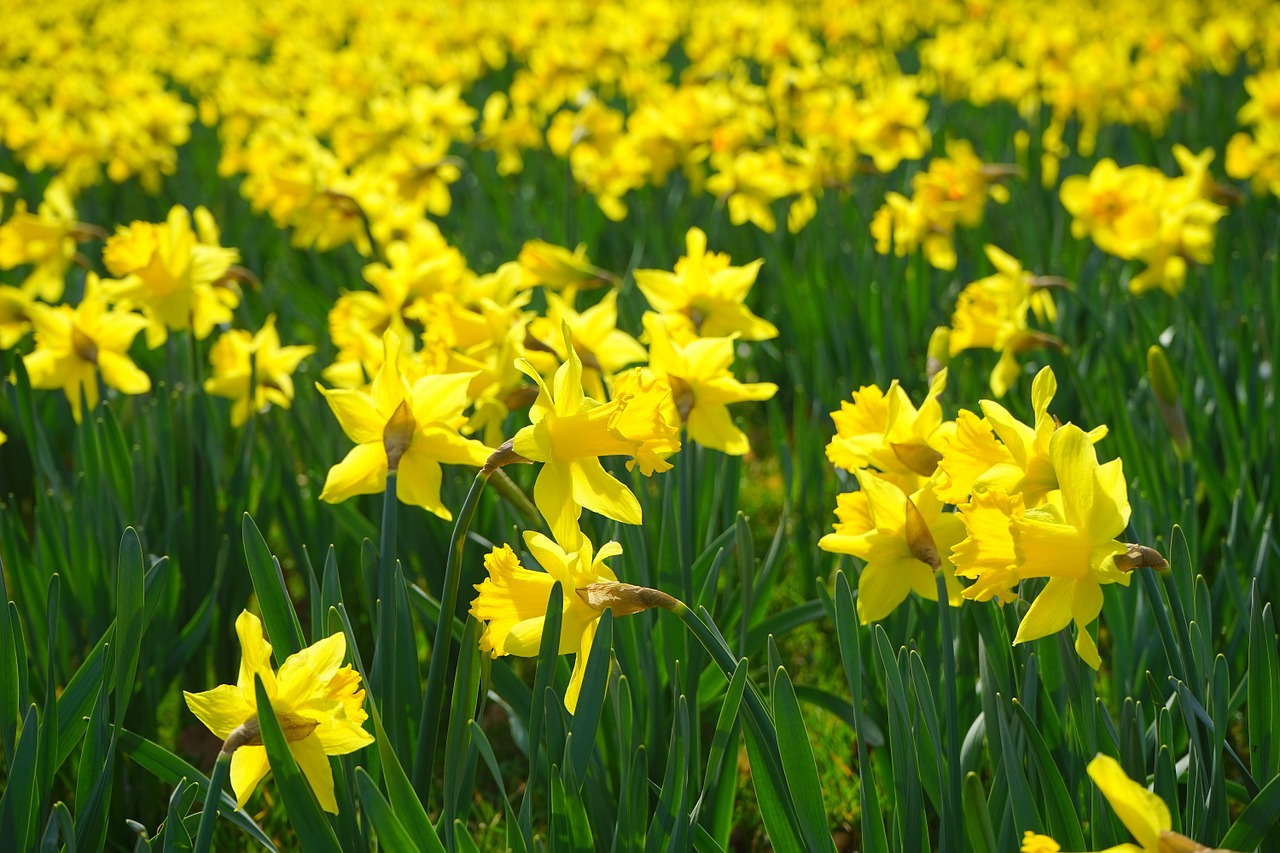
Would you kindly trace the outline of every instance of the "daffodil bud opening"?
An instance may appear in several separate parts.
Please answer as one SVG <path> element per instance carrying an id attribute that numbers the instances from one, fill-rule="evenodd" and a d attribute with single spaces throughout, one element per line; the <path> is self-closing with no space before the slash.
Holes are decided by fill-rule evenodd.
<path id="1" fill-rule="evenodd" d="M 950 326 L 937 326 L 931 335 L 927 347 L 927 359 L 926 370 L 928 382 L 932 383 L 937 374 L 948 365 L 950 357 Z"/>
<path id="2" fill-rule="evenodd" d="M 259 746 L 263 744 L 259 719 L 256 715 L 236 727 L 225 740 L 220 752 L 230 754 L 242 746 Z M 294 742 L 301 741 L 310 735 L 319 725 L 316 720 L 290 713 L 283 713 L 276 717 L 287 741 Z"/>
<path id="3" fill-rule="evenodd" d="M 600 582 L 576 589 L 577 594 L 586 604 L 594 609 L 602 612 L 606 609 L 612 609 L 615 616 L 631 615 L 646 610 L 656 608 L 675 610 L 680 606 L 680 602 L 673 597 L 659 590 L 623 583 Z"/>
<path id="4" fill-rule="evenodd" d="M 1160 571 L 1169 567 L 1165 558 L 1152 548 L 1134 543 L 1127 543 L 1127 552 L 1114 556 L 1115 567 L 1120 571 L 1129 572 L 1139 568 L 1148 568 Z"/>
<path id="5" fill-rule="evenodd" d="M 401 402 L 384 428 L 383 435 L 383 444 L 387 456 L 389 472 L 396 472 L 401 459 L 410 446 L 416 427 L 416 423 L 409 405 L 409 400 Z"/>
<path id="6" fill-rule="evenodd" d="M 1181 401 L 1177 380 L 1163 348 L 1156 344 L 1150 347 L 1147 354 L 1148 378 L 1162 418 L 1170 435 L 1176 453 L 1179 459 L 1185 459 L 1190 451 L 1190 438 Z"/>
<path id="7" fill-rule="evenodd" d="M 516 453 L 513 448 L 513 440 L 507 440 L 491 454 L 481 470 L 481 474 L 487 476 L 505 465 L 518 463 L 531 464 L 532 461 Z"/>

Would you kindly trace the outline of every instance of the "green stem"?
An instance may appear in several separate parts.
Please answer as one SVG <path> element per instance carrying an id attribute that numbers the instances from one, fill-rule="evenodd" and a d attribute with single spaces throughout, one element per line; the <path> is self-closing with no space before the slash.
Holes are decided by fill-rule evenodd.
<path id="1" fill-rule="evenodd" d="M 387 720 L 388 732 L 394 746 L 398 748 L 406 744 L 404 719 L 394 704 L 397 693 L 395 660 L 396 656 L 395 642 L 398 633 L 396 599 L 394 587 L 396 559 L 396 543 L 398 511 L 397 474 L 393 471 L 387 476 L 380 533 L 378 582 L 377 637 L 371 674 L 379 708 Z"/>
<path id="2" fill-rule="evenodd" d="M 210 780 L 194 846 L 194 853 L 208 853 L 211 848 L 214 829 L 217 819 L 222 792 L 229 774 L 232 752 L 219 752 Z"/>
<path id="3" fill-rule="evenodd" d="M 440 598 L 441 608 L 431 649 L 426 690 L 423 701 L 413 773 L 413 784 L 425 803 L 434 771 L 434 762 L 446 674 L 451 650 L 453 617 L 456 610 L 461 577 L 461 566 L 465 542 L 482 492 L 494 470 L 486 466 L 479 471 L 458 514 L 450 541 L 449 552 Z"/>

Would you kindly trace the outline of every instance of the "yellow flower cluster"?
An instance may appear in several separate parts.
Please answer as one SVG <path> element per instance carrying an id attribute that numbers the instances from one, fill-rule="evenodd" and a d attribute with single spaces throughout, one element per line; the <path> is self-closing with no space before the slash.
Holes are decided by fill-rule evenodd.
<path id="1" fill-rule="evenodd" d="M 1215 200 L 1223 196 L 1207 170 L 1215 154 L 1210 148 L 1196 156 L 1179 144 L 1172 148 L 1183 174 L 1172 179 L 1153 167 L 1137 165 L 1122 168 L 1109 158 L 1099 161 L 1088 176 L 1071 176 L 1063 181 L 1060 192 L 1062 204 L 1073 215 L 1072 230 L 1077 239 L 1088 235 L 1100 249 L 1117 257 L 1142 261 L 1147 267 L 1129 281 L 1129 291 L 1138 294 L 1158 287 L 1175 296 L 1184 287 L 1189 263 L 1205 264 L 1212 260 L 1216 224 L 1228 210 Z"/>
<path id="2" fill-rule="evenodd" d="M 1238 120 L 1250 130 L 1235 134 L 1227 145 L 1225 167 L 1228 175 L 1237 179 L 1250 179 L 1256 192 L 1269 192 L 1280 197 L 1280 69 L 1272 68 L 1247 78 L 1244 85 L 1251 98 L 1238 112 Z"/>
<path id="3" fill-rule="evenodd" d="M 1023 618 L 1014 644 L 1050 635 L 1076 622 L 1076 653 L 1095 670 L 1102 662 L 1088 627 L 1101 613 L 1103 583 L 1128 585 L 1133 568 L 1160 564 L 1155 552 L 1115 540 L 1127 527 L 1130 509 L 1120 459 L 1101 464 L 1092 445 L 1107 433 L 1104 426 L 1087 433 L 1073 424 L 1061 424 L 1049 412 L 1057 381 L 1048 367 L 1037 375 L 1032 392 L 1034 423 L 1022 423 L 995 401 L 981 400 L 981 415 L 962 409 L 954 420 L 943 420 L 939 398 L 946 384 L 946 370 L 937 375 L 918 409 L 895 380 L 886 392 L 873 385 L 862 388 L 833 415 L 837 432 L 827 449 L 829 460 L 855 475 L 861 490 L 839 495 L 835 530 L 818 543 L 823 550 L 856 556 L 865 561 L 858 587 L 857 610 L 863 623 L 884 618 L 913 592 L 936 601 L 940 572 L 952 607 L 964 600 L 1014 602 L 1022 581 L 1047 578 Z"/>
<path id="4" fill-rule="evenodd" d="M 946 157 L 932 160 L 927 169 L 912 177 L 913 196 L 909 198 L 895 192 L 888 193 L 884 205 L 875 213 L 871 226 L 878 253 L 904 256 L 921 247 L 928 262 L 938 269 L 954 270 L 957 260 L 953 234 L 958 226 L 972 228 L 981 223 L 988 197 L 1004 204 L 1009 198 L 1007 189 L 995 180 L 1014 172 L 1008 167 L 984 164 L 976 155 L 967 140 L 948 141 Z"/>

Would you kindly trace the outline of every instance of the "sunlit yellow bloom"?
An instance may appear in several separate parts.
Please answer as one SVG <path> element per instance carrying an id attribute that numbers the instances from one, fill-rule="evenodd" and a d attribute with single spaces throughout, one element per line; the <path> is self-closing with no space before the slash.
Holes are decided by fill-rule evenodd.
<path id="1" fill-rule="evenodd" d="M 320 499 L 335 504 L 357 495 L 384 492 L 389 472 L 396 472 L 396 495 L 400 501 L 423 508 L 448 521 L 452 513 L 441 501 L 442 463 L 481 467 L 493 451 L 480 442 L 460 436 L 457 430 L 466 422 L 467 390 L 474 373 L 423 376 L 410 386 L 400 367 L 401 341 L 393 331 L 385 333 L 383 340 L 385 354 L 383 362 L 368 390 L 328 389 L 316 386 L 325 397 L 347 436 L 357 444 L 342 461 L 330 468 Z"/>
<path id="2" fill-rule="evenodd" d="M 1116 760 L 1106 755 L 1098 754 L 1087 767 L 1089 775 L 1138 844 L 1123 844 L 1110 848 L 1111 853 L 1162 853 L 1167 849 L 1161 842 L 1161 838 L 1173 828 L 1171 814 L 1164 800 L 1141 784 L 1130 779 Z"/>
<path id="3" fill-rule="evenodd" d="M 25 201 L 19 199 L 9 219 L 0 226 L 0 269 L 8 269 L 27 264 L 34 267 L 21 285 L 24 291 L 48 302 L 55 302 L 62 298 L 66 272 L 75 257 L 77 240 L 88 236 L 77 220 L 71 197 L 64 183 L 55 179 L 48 186 L 36 213 L 28 213 Z"/>
<path id="4" fill-rule="evenodd" d="M 147 328 L 148 344 L 154 348 L 164 342 L 169 330 L 192 328 L 198 340 L 207 337 L 216 324 L 230 322 L 233 310 L 239 303 L 239 293 L 233 286 L 221 281 L 239 257 L 237 250 L 220 247 L 216 223 L 204 208 L 195 209 L 196 228 L 192 228 L 192 215 L 182 206 L 174 205 L 164 223 L 135 222 L 126 227 L 121 226 L 104 246 L 103 259 L 109 271 L 120 280 L 104 282 L 104 290 L 109 297 L 140 309 L 152 323 Z"/>
<path id="5" fill-rule="evenodd" d="M 941 454 L 934 483 L 935 491 L 944 502 L 956 505 L 963 504 L 974 489 L 974 483 L 996 465 L 1014 464 L 1012 453 L 995 437 L 988 420 L 968 410 L 962 409 L 957 415 L 954 429 L 941 443 Z"/>
<path id="6" fill-rule="evenodd" d="M 128 351 L 135 337 L 148 323 L 141 315 L 108 307 L 102 296 L 97 276 L 91 273 L 86 283 L 84 298 L 75 309 L 67 305 L 50 306 L 34 302 L 27 308 L 35 333 L 35 350 L 23 360 L 33 388 L 50 389 L 61 388 L 70 402 L 74 419 L 78 424 L 82 417 L 81 403 L 82 395 L 89 409 L 95 408 L 99 400 L 98 373 L 106 385 L 123 393 L 133 395 L 147 393 L 151 388 L 150 378 L 129 358 Z"/>
<path id="7" fill-rule="evenodd" d="M 912 591 L 929 600 L 937 601 L 936 572 L 943 571 L 950 605 L 960 606 L 961 588 L 954 575 L 951 549 L 964 536 L 964 526 L 956 514 L 944 512 L 942 504 L 927 486 L 908 496 L 897 486 L 866 470 L 860 470 L 856 473 L 865 502 L 846 501 L 840 513 L 842 523 L 819 541 L 819 547 L 826 551 L 856 556 L 867 562 L 858 581 L 857 607 L 860 621 L 864 623 L 883 619 L 907 598 Z"/>
<path id="8" fill-rule="evenodd" d="M 654 311 L 669 317 L 683 317 L 689 328 L 672 330 L 677 341 L 686 342 L 693 336 L 726 337 L 737 334 L 744 341 L 759 341 L 774 338 L 779 333 L 774 325 L 754 315 L 744 303 L 764 260 L 757 260 L 740 267 L 731 266 L 729 255 L 722 253 L 707 253 L 706 233 L 694 226 L 686 234 L 687 254 L 678 260 L 672 272 L 660 270 L 637 270 L 634 275 L 636 283 Z"/>
<path id="9" fill-rule="evenodd" d="M 586 508 L 622 523 L 640 524 L 642 510 L 633 492 L 603 469 L 600 456 L 628 456 L 628 469 L 638 465 L 645 476 L 672 468 L 666 457 L 679 450 L 678 427 L 664 419 L 664 399 L 671 392 L 663 382 L 638 380 L 605 404 L 586 396 L 582 386 L 582 364 L 568 331 L 564 332 L 568 357 L 555 373 L 551 390 L 530 363 L 522 360 L 519 367 L 538 384 L 539 394 L 530 411 L 531 424 L 520 430 L 514 438 L 514 451 L 527 459 L 544 463 L 535 483 L 534 500 L 558 541 L 572 548 L 577 547 L 581 509 Z"/>
<path id="10" fill-rule="evenodd" d="M 981 599 L 996 595 L 1006 601 L 1015 581 L 1031 578 L 1049 579 L 1021 621 L 1014 643 L 1026 642 L 1058 632 L 1074 621 L 1077 629 L 1076 652 L 1095 670 L 1102 663 L 1088 626 L 1101 613 L 1103 583 L 1129 584 L 1130 572 L 1117 566 L 1115 558 L 1129 549 L 1115 539 L 1128 525 L 1130 507 L 1120 459 L 1099 465 L 1090 437 L 1071 423 L 1056 430 L 1050 440 L 1048 461 L 1061 488 L 1052 491 L 1042 505 L 1021 510 L 1017 499 L 977 498 L 961 513 L 969 536 L 954 552 L 958 574 L 978 578 L 978 589 L 968 596 Z M 1000 566 L 1012 550 L 1012 564 Z"/>
<path id="11" fill-rule="evenodd" d="M 264 636 L 260 620 L 245 610 L 235 622 L 243 653 L 236 685 L 222 685 L 200 693 L 183 692 L 189 709 L 219 738 L 226 739 L 239 729 L 242 742 L 231 755 L 230 780 L 241 808 L 271 768 L 259 732 L 255 677 L 260 678 L 292 754 L 324 810 L 336 814 L 338 809 L 328 755 L 343 755 L 365 747 L 375 739 L 361 727 L 367 716 L 363 708 L 365 693 L 360 687 L 360 675 L 349 665 L 341 665 L 346 652 L 345 634 L 337 633 L 287 657 L 277 673 L 272 671 L 270 660 L 272 648 Z"/>
<path id="12" fill-rule="evenodd" d="M 885 392 L 876 385 L 864 386 L 854 393 L 851 401 L 841 402 L 841 409 L 831 415 L 836 427 L 836 434 L 826 448 L 827 457 L 835 465 L 851 472 L 866 468 L 874 468 L 886 479 L 908 493 L 915 492 L 933 475 L 946 439 L 954 429 L 954 423 L 943 421 L 939 397 L 946 385 L 947 373 L 945 369 L 936 375 L 918 410 L 895 379 Z"/>
<path id="13" fill-rule="evenodd" d="M 979 492 L 995 489 L 1022 495 L 1027 508 L 1041 504 L 1051 492 L 1059 487 L 1057 472 L 1050 453 L 1050 444 L 1059 423 L 1048 411 L 1057 389 L 1056 378 L 1051 368 L 1045 366 L 1035 377 L 1032 388 L 1033 427 L 1014 418 L 1002 405 L 989 400 L 980 401 L 986 421 L 1009 453 L 1007 460 L 999 452 L 993 452 L 982 438 L 971 432 L 971 437 L 987 449 L 976 459 L 999 457 L 1001 458 L 971 482 L 970 491 Z M 1101 426 L 1086 434 L 1094 444 L 1106 435 L 1107 427 Z M 964 452 L 957 446 L 952 452 Z"/>
<path id="14" fill-rule="evenodd" d="M 733 338 L 699 338 L 682 345 L 672 340 L 660 315 L 648 312 L 642 320 L 650 341 L 649 357 L 651 369 L 665 377 L 671 388 L 669 420 L 684 422 L 689 439 L 701 445 L 732 455 L 742 455 L 750 451 L 749 439 L 734 423 L 727 407 L 730 403 L 771 399 L 778 388 L 774 383 L 741 383 L 732 374 L 735 342 Z"/>
<path id="15" fill-rule="evenodd" d="M 230 330 L 216 340 L 209 353 L 214 375 L 204 382 L 205 393 L 232 399 L 231 422 L 233 427 L 240 427 L 254 411 L 263 411 L 271 405 L 289 408 L 294 395 L 292 375 L 301 360 L 315 351 L 313 346 L 282 346 L 275 325 L 275 315 L 270 315 L 258 333 L 252 334 L 244 330 Z"/>
<path id="16" fill-rule="evenodd" d="M 525 531 L 524 536 L 526 547 L 545 571 L 539 572 L 524 568 L 508 545 L 496 546 L 483 560 L 490 577 L 474 587 L 478 593 L 471 605 L 470 615 L 486 623 L 479 647 L 494 658 L 504 655 L 534 657 L 539 653 L 549 596 L 555 583 L 560 581 L 563 591 L 563 613 L 558 654 L 576 654 L 573 672 L 565 697 L 565 705 L 572 714 L 575 710 L 587 662 L 603 608 L 594 608 L 580 592 L 593 584 L 617 584 L 617 576 L 603 561 L 622 553 L 621 544 L 612 541 L 605 543 L 593 556 L 592 543 L 581 535 L 578 547 L 566 549 L 536 531 Z"/>

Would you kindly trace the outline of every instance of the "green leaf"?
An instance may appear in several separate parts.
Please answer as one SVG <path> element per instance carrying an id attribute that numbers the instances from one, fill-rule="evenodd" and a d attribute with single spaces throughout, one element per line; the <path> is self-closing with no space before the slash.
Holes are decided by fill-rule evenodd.
<path id="1" fill-rule="evenodd" d="M 122 724 L 133 690 L 135 676 L 141 651 L 144 628 L 144 600 L 145 568 L 140 540 L 135 530 L 129 526 L 121 538 L 116 576 L 116 619 L 114 640 L 112 644 L 115 703 L 114 724 L 118 727 Z"/>
<path id="2" fill-rule="evenodd" d="M 277 660 L 281 661 L 303 648 L 301 627 L 291 601 L 279 563 L 272 555 L 261 533 L 251 517 L 245 512 L 242 521 L 242 535 L 248 568 L 261 611 L 263 622 Z"/>
<path id="3" fill-rule="evenodd" d="M 489 770 L 502 799 L 507 832 L 506 846 L 513 853 L 526 853 L 528 846 L 519 826 L 516 813 L 506 792 L 506 784 L 496 757 L 489 741 L 483 730 L 476 721 L 471 720 L 469 724 L 472 740 Z"/>
<path id="4" fill-rule="evenodd" d="M 418 853 L 422 849 L 415 841 L 397 817 L 390 804 L 378 789 L 372 779 L 362 767 L 357 767 L 355 772 L 356 784 L 361 803 L 377 836 L 379 847 L 393 853 Z"/>
<path id="5" fill-rule="evenodd" d="M 5 791 L 0 796 L 0 837 L 12 842 L 15 850 L 25 850 L 32 846 L 35 840 L 40 792 L 37 785 L 39 724 L 34 703 L 24 717 L 21 731 L 7 775 Z"/>
<path id="6" fill-rule="evenodd" d="M 789 788 L 806 842 L 807 848 L 811 851 L 835 849 L 827 827 L 828 820 L 815 760 L 792 683 L 786 669 L 780 667 L 775 674 L 774 714 L 781 757 Z"/>
<path id="7" fill-rule="evenodd" d="M 669 746 L 665 773 L 660 794 L 648 832 L 645 847 L 646 853 L 656 853 L 660 850 L 680 850 L 686 847 L 681 842 L 688 828 L 686 783 L 688 779 L 689 763 L 688 747 L 689 739 L 689 724 L 687 699 L 682 695 L 677 698 L 677 705 Z"/>
<path id="8" fill-rule="evenodd" d="M 194 783 L 199 791 L 201 800 L 207 799 L 210 788 L 210 780 L 193 767 L 163 747 L 128 730 L 120 729 L 117 738 L 117 746 L 139 765 L 168 785 L 177 785 L 184 779 Z M 273 842 L 245 812 L 236 808 L 235 799 L 225 792 L 219 792 L 222 804 L 219 812 L 256 842 L 270 851 L 278 852 Z"/>
<path id="9" fill-rule="evenodd" d="M 1239 815 L 1218 847 L 1229 850 L 1248 851 L 1257 849 L 1280 819 L 1280 775 L 1271 780 Z"/>
<path id="10" fill-rule="evenodd" d="M 1249 757 L 1252 774 L 1259 782 L 1274 778 L 1280 771 L 1280 660 L 1277 653 L 1276 631 L 1273 619 L 1271 605 L 1261 601 L 1257 580 L 1252 585 L 1251 605 L 1249 621 L 1247 688 L 1248 712 L 1247 716 Z"/>
<path id="11" fill-rule="evenodd" d="M 200 790 L 197 785 L 189 782 L 184 778 L 177 783 L 169 800 L 166 818 L 162 832 L 162 853 L 182 853 L 193 849 L 194 840 L 187 828 L 184 820 Z"/>
<path id="12" fill-rule="evenodd" d="M 997 853 L 998 848 L 988 809 L 986 794 L 976 773 L 971 772 L 966 775 L 963 787 L 964 813 L 966 815 L 965 826 L 971 853 Z"/>
<path id="13" fill-rule="evenodd" d="M 611 666 L 613 639 L 613 609 L 607 609 L 599 620 L 588 658 L 581 688 L 570 731 L 573 738 L 573 751 L 564 758 L 571 777 L 580 786 L 586 777 L 587 767 L 593 752 Z"/>
<path id="14" fill-rule="evenodd" d="M 75 842 L 86 850 L 103 850 L 107 829 L 107 819 L 114 780 L 115 748 L 115 729 L 110 728 L 107 686 L 103 680 L 89 723 L 80 758 L 76 789 Z"/>
<path id="15" fill-rule="evenodd" d="M 1074 802 L 1060 771 L 1035 723 L 1021 703 L 1015 699 L 1012 704 L 1021 726 L 1021 730 L 1031 748 L 1031 758 L 1040 781 L 1042 795 L 1046 801 L 1050 834 L 1069 850 L 1083 850 L 1086 846 Z"/>
<path id="16" fill-rule="evenodd" d="M 291 752 L 260 677 L 255 674 L 256 705 L 262 737 L 276 785 L 280 791 L 290 823 L 302 848 L 308 851 L 329 851 L 340 853 L 340 847 L 333 830 Z"/>

